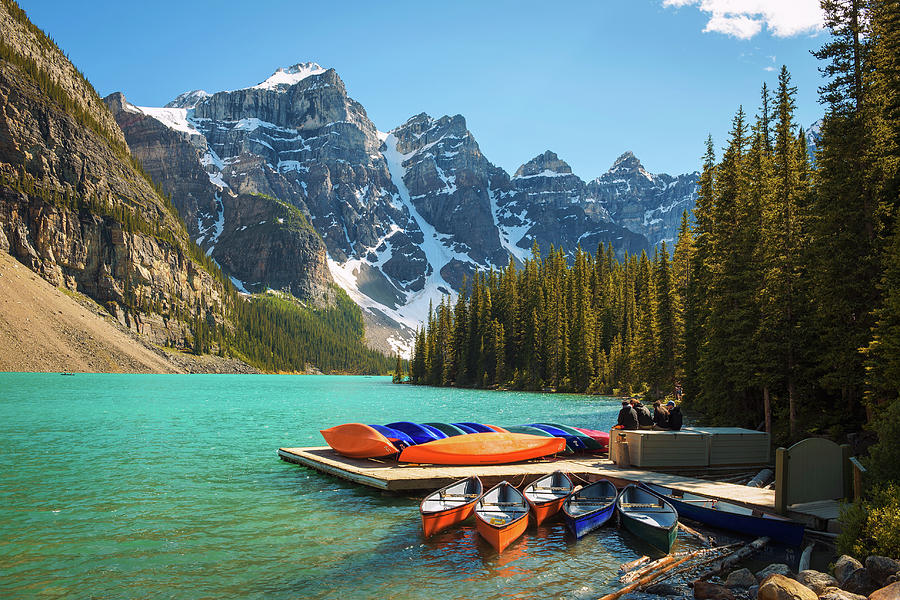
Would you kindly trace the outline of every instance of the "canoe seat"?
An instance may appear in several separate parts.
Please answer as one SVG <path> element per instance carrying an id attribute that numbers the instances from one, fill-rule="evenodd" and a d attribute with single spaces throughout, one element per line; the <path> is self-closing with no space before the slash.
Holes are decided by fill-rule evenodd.
<path id="1" fill-rule="evenodd" d="M 620 504 L 624 508 L 645 508 L 660 507 L 660 505 L 656 503 L 624 503 L 624 502 Z"/>
<path id="2" fill-rule="evenodd" d="M 518 506 L 522 507 L 523 506 L 521 502 L 484 502 L 481 506 Z"/>
<path id="3" fill-rule="evenodd" d="M 599 505 L 610 504 L 611 500 L 606 501 L 598 500 L 576 500 L 575 503 L 582 505 Z"/>
<path id="4" fill-rule="evenodd" d="M 462 499 L 469 499 L 481 497 L 479 494 L 461 494 L 441 493 L 440 496 L 441 498 Z"/>
<path id="5" fill-rule="evenodd" d="M 533 489 L 536 491 L 571 491 L 572 488 L 568 487 L 534 487 Z"/>
<path id="6" fill-rule="evenodd" d="M 499 509 L 492 510 L 490 509 L 482 509 L 476 512 L 483 513 L 525 513 L 529 511 L 522 509 L 517 510 L 513 510 L 505 509 L 507 510 Z"/>

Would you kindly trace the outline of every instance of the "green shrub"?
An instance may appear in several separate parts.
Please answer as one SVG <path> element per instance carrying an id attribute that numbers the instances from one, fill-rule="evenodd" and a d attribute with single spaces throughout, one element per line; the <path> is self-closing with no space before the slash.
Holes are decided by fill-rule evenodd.
<path id="1" fill-rule="evenodd" d="M 852 555 L 862 561 L 872 554 L 896 558 L 900 557 L 900 486 L 892 483 L 873 487 L 868 493 L 866 498 L 845 506 L 841 512 L 842 532 L 838 538 L 837 544 L 839 553 Z"/>

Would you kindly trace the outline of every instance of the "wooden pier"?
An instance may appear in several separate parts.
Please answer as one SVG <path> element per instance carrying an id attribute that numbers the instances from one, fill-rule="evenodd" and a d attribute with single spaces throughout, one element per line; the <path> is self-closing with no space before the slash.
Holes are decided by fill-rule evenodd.
<path id="1" fill-rule="evenodd" d="M 280 448 L 277 455 L 283 460 L 377 489 L 402 493 L 432 491 L 473 474 L 478 475 L 487 487 L 506 479 L 518 488 L 558 469 L 571 474 L 577 483 L 591 482 L 605 478 L 620 486 L 639 481 L 660 485 L 685 492 L 723 500 L 771 513 L 775 513 L 775 491 L 702 479 L 678 474 L 619 467 L 607 459 L 595 456 L 566 457 L 502 465 L 450 466 L 408 464 L 387 460 L 346 458 L 328 447 L 307 447 L 303 448 Z M 804 523 L 809 527 L 822 530 L 828 529 L 828 521 L 837 518 L 838 506 L 836 501 L 827 504 L 817 503 L 813 506 L 790 506 L 786 516 Z"/>

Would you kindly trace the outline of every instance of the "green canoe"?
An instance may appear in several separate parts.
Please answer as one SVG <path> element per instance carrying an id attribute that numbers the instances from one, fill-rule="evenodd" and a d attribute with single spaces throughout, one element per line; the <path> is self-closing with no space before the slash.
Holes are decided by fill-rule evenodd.
<path id="1" fill-rule="evenodd" d="M 666 553 L 670 552 L 676 538 L 678 527 L 678 514 L 674 507 L 668 502 L 643 490 L 632 484 L 623 489 L 616 502 L 619 516 L 619 524 L 633 534 Z"/>

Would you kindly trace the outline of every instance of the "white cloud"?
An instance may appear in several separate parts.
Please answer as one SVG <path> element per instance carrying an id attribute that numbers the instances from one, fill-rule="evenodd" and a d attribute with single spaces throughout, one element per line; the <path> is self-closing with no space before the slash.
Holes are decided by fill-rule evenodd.
<path id="1" fill-rule="evenodd" d="M 710 18 L 703 32 L 717 32 L 743 39 L 750 39 L 761 31 L 763 25 L 776 37 L 788 37 L 805 33 L 813 33 L 823 29 L 823 14 L 818 0 L 663 0 L 663 6 L 670 7 L 697 6 L 700 10 L 709 14 Z"/>

